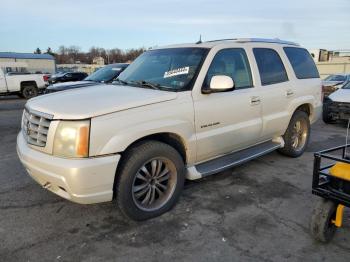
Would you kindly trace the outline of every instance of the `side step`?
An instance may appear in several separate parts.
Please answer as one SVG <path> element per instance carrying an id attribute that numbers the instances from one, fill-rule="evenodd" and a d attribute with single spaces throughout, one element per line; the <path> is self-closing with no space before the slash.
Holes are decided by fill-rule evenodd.
<path id="1" fill-rule="evenodd" d="M 266 142 L 262 143 L 255 146 L 232 153 L 223 156 L 203 163 L 197 165 L 188 169 L 189 173 L 187 177 L 189 179 L 195 179 L 204 177 L 233 167 L 239 165 L 256 158 L 271 152 L 283 146 L 283 142 L 271 141 Z"/>

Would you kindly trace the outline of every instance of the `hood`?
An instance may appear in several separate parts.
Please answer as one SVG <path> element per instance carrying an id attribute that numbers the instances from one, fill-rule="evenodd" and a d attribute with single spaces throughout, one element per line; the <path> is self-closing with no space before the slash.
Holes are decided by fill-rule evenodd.
<path id="1" fill-rule="evenodd" d="M 58 83 L 56 84 L 50 85 L 46 88 L 53 91 L 59 91 L 76 88 L 88 86 L 91 86 L 100 84 L 92 81 L 74 81 L 76 82 L 71 81 L 71 82 Z"/>
<path id="2" fill-rule="evenodd" d="M 338 90 L 334 92 L 328 96 L 332 101 L 337 102 L 350 103 L 350 89 L 338 89 Z"/>
<path id="3" fill-rule="evenodd" d="M 322 81 L 323 86 L 328 86 L 326 87 L 330 86 L 334 86 L 344 83 L 344 81 L 324 81 L 326 80 Z"/>
<path id="4" fill-rule="evenodd" d="M 53 115 L 55 119 L 84 119 L 129 109 L 176 99 L 178 93 L 174 92 L 155 90 L 129 86 L 114 85 L 110 85 L 106 85 L 102 88 L 98 85 L 87 88 L 75 89 L 75 90 L 59 92 L 33 98 L 28 101 L 26 107 L 33 110 Z"/>

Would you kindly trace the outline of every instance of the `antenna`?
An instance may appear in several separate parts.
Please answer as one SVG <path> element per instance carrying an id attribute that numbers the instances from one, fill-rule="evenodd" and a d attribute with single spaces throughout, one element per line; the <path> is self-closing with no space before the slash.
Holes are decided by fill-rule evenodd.
<path id="1" fill-rule="evenodd" d="M 197 41 L 196 44 L 201 44 L 202 42 L 201 37 L 201 33 L 200 36 L 198 43 Z"/>

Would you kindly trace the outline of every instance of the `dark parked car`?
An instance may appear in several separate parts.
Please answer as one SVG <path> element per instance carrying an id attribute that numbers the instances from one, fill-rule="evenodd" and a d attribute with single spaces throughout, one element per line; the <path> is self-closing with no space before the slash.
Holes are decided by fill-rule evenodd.
<path id="1" fill-rule="evenodd" d="M 59 73 L 51 76 L 48 81 L 49 81 L 49 84 L 52 84 L 62 82 L 76 81 L 80 81 L 87 77 L 88 75 L 87 73 L 81 72 L 67 72 L 63 73 Z"/>
<path id="2" fill-rule="evenodd" d="M 117 64 L 112 64 L 105 66 L 102 68 L 93 73 L 87 77 L 82 81 L 73 82 L 59 83 L 51 85 L 47 87 L 45 93 L 50 93 L 71 89 L 83 87 L 90 86 L 98 84 L 109 83 L 113 82 L 119 75 L 129 64 L 119 63 L 115 63 Z"/>

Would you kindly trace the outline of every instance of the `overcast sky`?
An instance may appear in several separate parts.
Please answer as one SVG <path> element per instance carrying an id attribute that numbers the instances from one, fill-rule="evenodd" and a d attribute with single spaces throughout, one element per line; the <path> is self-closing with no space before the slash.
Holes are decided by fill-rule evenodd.
<path id="1" fill-rule="evenodd" d="M 14 1 L 0 1 L 0 51 L 31 52 L 38 47 L 45 50 L 49 45 L 54 51 L 61 45 L 75 45 L 81 47 L 83 51 L 87 51 L 92 45 L 109 49 L 117 47 L 122 49 L 158 46 L 175 43 L 194 42 L 198 40 L 201 33 L 203 40 L 240 37 L 255 37 L 278 38 L 295 41 L 308 48 L 343 49 L 350 49 L 350 0 L 295 0 L 291 1 L 275 0 L 247 0 L 243 1 L 227 0 L 201 0 L 197 1 L 185 0 L 129 0 L 125 1 L 89 0 L 82 1 L 54 0 L 39 0 L 35 1 L 18 0 Z"/>

